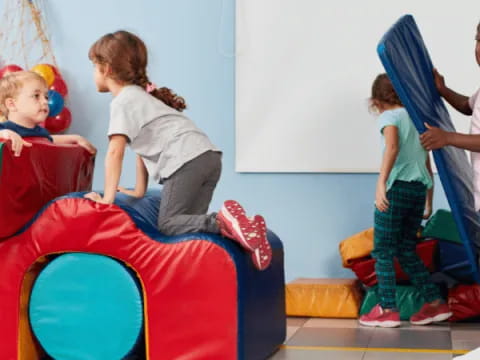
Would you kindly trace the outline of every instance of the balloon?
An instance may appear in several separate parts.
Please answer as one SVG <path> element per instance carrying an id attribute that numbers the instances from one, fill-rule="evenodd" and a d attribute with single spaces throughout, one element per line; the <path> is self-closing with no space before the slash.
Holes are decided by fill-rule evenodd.
<path id="1" fill-rule="evenodd" d="M 45 64 L 51 67 L 53 71 L 55 76 L 57 76 L 61 77 L 61 74 L 57 67 L 54 67 L 56 66 L 49 64 Z"/>
<path id="2" fill-rule="evenodd" d="M 66 84 L 64 80 L 59 76 L 55 76 L 55 80 L 54 81 L 49 89 L 57 91 L 58 93 L 64 97 L 67 96 L 68 92 L 68 89 Z"/>
<path id="3" fill-rule="evenodd" d="M 7 65 L 0 69 L 0 78 L 8 74 L 9 73 L 20 71 L 24 70 L 20 67 L 16 65 L 12 64 L 8 65 Z"/>
<path id="4" fill-rule="evenodd" d="M 30 70 L 34 72 L 35 72 L 43 77 L 47 83 L 47 86 L 50 87 L 54 81 L 55 77 L 55 75 L 54 71 L 51 66 L 52 65 L 44 64 L 40 64 L 35 66 Z"/>
<path id="5" fill-rule="evenodd" d="M 49 132 L 53 134 L 61 132 L 66 130 L 71 124 L 72 118 L 70 110 L 65 106 L 62 111 L 57 115 L 53 117 L 48 117 L 45 121 L 44 126 Z"/>
<path id="6" fill-rule="evenodd" d="M 62 96 L 57 91 L 53 90 L 49 90 L 48 93 L 49 117 L 53 117 L 59 114 L 62 110 L 64 106 L 64 100 Z"/>

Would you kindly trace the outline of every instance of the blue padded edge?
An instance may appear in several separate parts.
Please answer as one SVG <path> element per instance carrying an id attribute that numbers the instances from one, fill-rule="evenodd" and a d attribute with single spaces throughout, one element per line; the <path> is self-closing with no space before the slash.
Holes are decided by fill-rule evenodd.
<path id="1" fill-rule="evenodd" d="M 139 199 L 128 196 L 122 193 L 117 194 L 114 204 L 123 209 L 131 218 L 140 230 L 153 240 L 164 243 L 176 243 L 191 240 L 207 240 L 225 249 L 235 263 L 237 271 L 238 299 L 238 360 L 245 360 L 266 358 L 277 349 L 284 341 L 286 337 L 286 330 L 284 262 L 283 244 L 277 236 L 269 230 L 267 236 L 272 248 L 273 255 L 271 264 L 265 271 L 259 271 L 254 268 L 250 257 L 238 244 L 219 235 L 203 233 L 192 233 L 174 236 L 163 235 L 157 228 L 158 209 L 161 197 L 161 190 L 149 190 L 143 198 Z M 41 209 L 32 220 L 23 227 L 17 234 L 24 231 L 35 222 L 38 217 L 53 203 L 59 200 L 67 198 L 84 198 L 85 192 L 75 192 L 52 200 Z M 246 309 L 242 314 L 241 309 Z"/>
<path id="2" fill-rule="evenodd" d="M 408 112 L 417 130 L 422 134 L 426 129 L 423 122 L 436 126 L 448 131 L 454 131 L 448 112 L 435 87 L 433 76 L 433 66 L 413 16 L 405 15 L 394 24 L 382 38 L 377 48 L 377 52 L 384 67 L 398 95 Z M 445 148 L 433 151 L 434 158 L 441 181 L 443 186 L 463 243 L 467 259 L 470 264 L 471 281 L 480 282 L 476 253 L 480 243 L 480 221 L 479 214 L 475 212 L 473 196 L 473 175 L 464 150 L 452 147 Z M 463 177 L 452 166 L 460 167 Z"/>

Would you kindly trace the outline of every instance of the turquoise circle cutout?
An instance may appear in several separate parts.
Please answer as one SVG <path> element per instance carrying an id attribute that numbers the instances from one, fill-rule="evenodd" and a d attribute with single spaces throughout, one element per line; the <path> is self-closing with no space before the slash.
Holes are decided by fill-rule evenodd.
<path id="1" fill-rule="evenodd" d="M 46 266 L 36 280 L 32 290 L 29 308 L 31 328 L 44 350 L 54 359 L 85 360 L 95 360 L 120 359 L 127 356 L 140 338 L 143 325 L 143 307 L 141 293 L 134 277 L 126 267 L 112 258 L 99 255 L 80 253 L 70 253 L 59 256 Z"/>

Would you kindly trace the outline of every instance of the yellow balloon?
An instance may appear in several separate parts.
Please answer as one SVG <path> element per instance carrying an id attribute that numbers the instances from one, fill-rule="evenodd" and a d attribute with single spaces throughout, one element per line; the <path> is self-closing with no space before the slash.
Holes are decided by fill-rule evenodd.
<path id="1" fill-rule="evenodd" d="M 35 66 L 30 70 L 37 73 L 43 77 L 47 83 L 47 86 L 50 87 L 54 81 L 55 78 L 55 74 L 51 66 L 47 64 L 39 64 Z"/>

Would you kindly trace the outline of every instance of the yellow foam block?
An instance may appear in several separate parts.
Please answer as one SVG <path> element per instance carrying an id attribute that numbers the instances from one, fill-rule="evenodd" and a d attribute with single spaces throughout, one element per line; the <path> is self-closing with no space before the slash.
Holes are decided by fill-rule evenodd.
<path id="1" fill-rule="evenodd" d="M 286 312 L 288 316 L 303 316 L 333 318 L 357 318 L 361 304 L 362 294 L 359 281 L 355 279 L 310 279 L 300 278 L 286 285 Z"/>
<path id="2" fill-rule="evenodd" d="M 370 255 L 371 251 L 373 250 L 374 236 L 374 228 L 370 228 L 347 238 L 340 243 L 339 248 L 342 259 L 343 266 L 348 268 L 351 264 L 351 261 L 357 259 Z"/>

